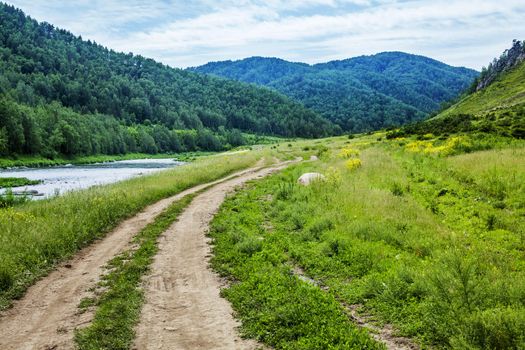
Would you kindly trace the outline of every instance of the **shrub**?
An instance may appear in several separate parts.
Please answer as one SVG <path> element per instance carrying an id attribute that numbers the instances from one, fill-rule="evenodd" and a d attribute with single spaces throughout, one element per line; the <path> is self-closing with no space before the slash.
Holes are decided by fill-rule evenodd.
<path id="1" fill-rule="evenodd" d="M 361 167 L 362 163 L 360 159 L 356 158 L 355 159 L 351 159 L 346 161 L 345 164 L 346 168 L 350 170 L 353 170 L 358 168 Z"/>
<path id="2" fill-rule="evenodd" d="M 12 287 L 13 282 L 13 278 L 11 274 L 7 268 L 3 266 L 0 266 L 0 291 L 6 291 L 10 288 Z"/>
<path id="3" fill-rule="evenodd" d="M 323 219 L 319 219 L 309 228 L 309 232 L 314 238 L 319 239 L 321 234 L 326 231 L 330 230 L 334 228 L 334 224 L 331 219 L 325 218 L 321 218 Z"/>
<path id="4" fill-rule="evenodd" d="M 403 196 L 404 194 L 404 190 L 401 184 L 394 182 L 391 186 L 391 191 L 393 195 L 398 196 Z"/>
<path id="5" fill-rule="evenodd" d="M 238 251 L 249 256 L 251 256 L 256 253 L 262 250 L 262 242 L 259 238 L 255 237 L 246 237 L 237 245 Z"/>
<path id="6" fill-rule="evenodd" d="M 279 184 L 279 186 L 276 194 L 276 198 L 280 200 L 285 200 L 291 197 L 295 189 L 295 183 L 290 181 L 291 182 L 286 182 Z"/>
<path id="7" fill-rule="evenodd" d="M 360 153 L 359 150 L 351 148 L 344 148 L 340 151 L 339 155 L 342 159 L 343 158 L 347 159 L 352 157 L 359 156 Z"/>
<path id="8" fill-rule="evenodd" d="M 461 334 L 452 338 L 451 344 L 453 348 L 461 348 L 500 349 L 522 349 L 525 343 L 525 309 L 508 307 L 506 308 L 495 308 L 477 312 L 473 314 L 463 323 Z"/>

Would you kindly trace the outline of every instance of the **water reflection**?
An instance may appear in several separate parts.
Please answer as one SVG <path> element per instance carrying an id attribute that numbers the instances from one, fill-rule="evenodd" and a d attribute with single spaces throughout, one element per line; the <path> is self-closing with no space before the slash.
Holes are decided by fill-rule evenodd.
<path id="1" fill-rule="evenodd" d="M 0 170 L 0 177 L 23 177 L 33 180 L 42 180 L 43 183 L 36 185 L 17 187 L 13 188 L 13 191 L 36 191 L 40 196 L 34 198 L 43 198 L 58 194 L 62 194 L 68 191 L 86 188 L 93 186 L 111 183 L 134 177 L 159 171 L 163 169 L 174 167 L 185 163 L 170 159 L 141 159 L 139 160 L 129 160 L 77 166 L 72 165 L 46 168 L 21 168 L 9 170 Z"/>

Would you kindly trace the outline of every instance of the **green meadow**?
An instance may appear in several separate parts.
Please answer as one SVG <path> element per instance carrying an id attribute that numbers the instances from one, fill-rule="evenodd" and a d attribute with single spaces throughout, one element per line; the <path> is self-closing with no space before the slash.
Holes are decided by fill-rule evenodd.
<path id="1" fill-rule="evenodd" d="M 486 150 L 474 151 L 464 146 L 475 143 L 475 134 L 440 140 L 428 136 L 426 141 L 406 139 L 385 140 L 380 133 L 355 139 L 339 138 L 280 147 L 280 151 L 312 153 L 312 146 L 317 146 L 318 161 L 304 162 L 266 179 L 253 183 L 246 189 L 230 197 L 214 220 L 211 234 L 214 246 L 213 268 L 232 282 L 222 293 L 232 304 L 242 323 L 243 334 L 280 349 L 360 349 L 381 347 L 353 323 L 349 315 L 353 309 L 380 328 L 392 325 L 397 335 L 407 337 L 424 348 L 485 349 L 523 349 L 525 341 L 525 143 L 496 139 Z M 305 172 L 320 172 L 327 178 L 306 187 L 297 184 L 298 177 Z"/>

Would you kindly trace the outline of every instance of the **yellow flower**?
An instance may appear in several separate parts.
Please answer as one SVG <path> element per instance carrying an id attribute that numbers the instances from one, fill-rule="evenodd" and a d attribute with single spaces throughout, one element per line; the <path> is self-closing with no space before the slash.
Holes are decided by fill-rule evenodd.
<path id="1" fill-rule="evenodd" d="M 460 136 L 455 136 L 448 139 L 443 143 L 439 145 L 435 145 L 432 141 L 414 141 L 409 143 L 405 146 L 405 150 L 415 153 L 421 153 L 429 155 L 440 155 L 445 156 L 449 155 L 453 153 L 457 150 L 462 147 L 468 147 L 471 145 L 467 137 Z"/>
<path id="2" fill-rule="evenodd" d="M 345 165 L 347 169 L 352 170 L 356 169 L 360 167 L 361 167 L 362 163 L 360 159 L 356 158 L 352 159 L 351 159 L 347 161 L 346 161 Z"/>
<path id="3" fill-rule="evenodd" d="M 340 151 L 339 156 L 342 158 L 349 158 L 355 156 L 357 156 L 361 153 L 356 149 L 348 148 L 344 148 Z"/>

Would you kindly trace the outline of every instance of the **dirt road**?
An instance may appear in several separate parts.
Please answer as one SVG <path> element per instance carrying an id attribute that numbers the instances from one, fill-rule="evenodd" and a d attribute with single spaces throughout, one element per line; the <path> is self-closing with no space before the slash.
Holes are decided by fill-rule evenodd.
<path id="1" fill-rule="evenodd" d="M 225 198 L 226 194 L 247 181 L 264 176 L 285 166 L 281 165 L 270 169 L 264 169 L 235 178 L 217 185 L 197 196 L 179 217 L 177 221 L 159 239 L 159 251 L 152 266 L 151 274 L 144 281 L 146 303 L 142 311 L 140 324 L 137 328 L 136 349 L 167 349 L 171 350 L 184 349 L 252 349 L 258 347 L 256 343 L 241 339 L 236 330 L 238 324 L 233 317 L 230 304 L 220 296 L 221 282 L 217 275 L 209 268 L 210 247 L 206 234 L 211 220 Z"/>
<path id="2" fill-rule="evenodd" d="M 90 321 L 92 316 L 88 313 L 80 315 L 77 308 L 82 298 L 89 295 L 88 289 L 96 284 L 105 266 L 110 259 L 124 250 L 130 243 L 131 238 L 135 235 L 171 204 L 175 201 L 190 193 L 194 193 L 212 184 L 220 183 L 223 179 L 214 182 L 197 186 L 172 197 L 164 199 L 146 208 L 139 214 L 123 222 L 103 239 L 80 252 L 75 258 L 64 264 L 31 287 L 22 299 L 15 302 L 13 307 L 0 314 L 0 350 L 29 350 L 74 349 L 73 337 L 74 329 Z M 259 168 L 241 171 L 228 177 L 238 184 L 244 179 L 252 178 L 259 175 Z M 241 176 L 238 181 L 236 176 Z M 186 266 L 182 264 L 177 267 Z"/>

